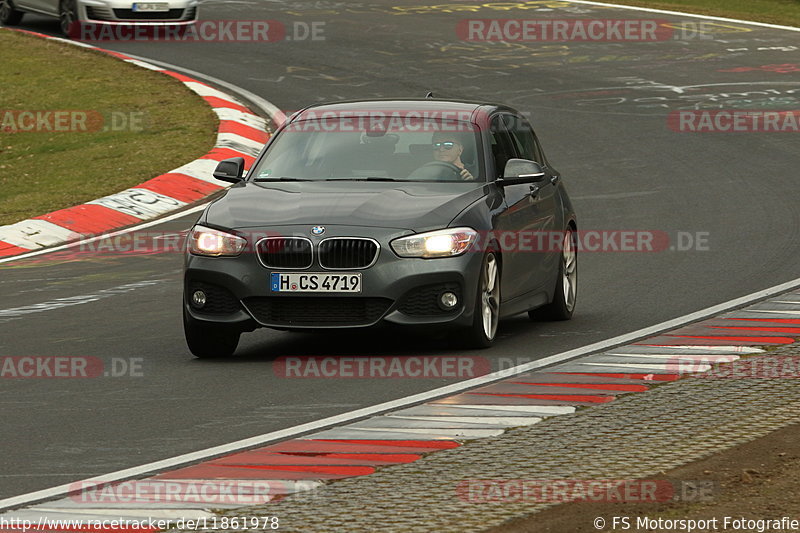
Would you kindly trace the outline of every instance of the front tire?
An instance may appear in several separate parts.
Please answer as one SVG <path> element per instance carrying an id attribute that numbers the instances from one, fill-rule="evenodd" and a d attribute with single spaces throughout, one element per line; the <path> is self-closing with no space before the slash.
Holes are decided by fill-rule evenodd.
<path id="1" fill-rule="evenodd" d="M 529 317 L 533 320 L 561 321 L 571 319 L 575 308 L 577 293 L 577 246 L 575 233 L 571 227 L 565 231 L 558 274 L 553 301 L 545 306 L 529 311 Z"/>
<path id="2" fill-rule="evenodd" d="M 493 344 L 499 323 L 500 309 L 500 287 L 501 273 L 499 260 L 494 252 L 489 252 L 484 257 L 481 267 L 473 316 L 473 325 L 469 328 L 466 341 L 470 348 L 488 348 Z"/>
<path id="3" fill-rule="evenodd" d="M 19 24 L 22 18 L 24 13 L 15 9 L 12 0 L 0 0 L 0 24 L 7 26 L 13 26 Z"/>
<path id="4" fill-rule="evenodd" d="M 71 31 L 74 32 L 74 24 L 78 22 L 78 17 L 76 0 L 62 0 L 59 4 L 59 18 L 60 28 L 63 35 L 68 38 L 71 38 Z"/>
<path id="5" fill-rule="evenodd" d="M 200 321 L 192 318 L 184 308 L 183 315 L 184 331 L 187 344 L 192 354 L 199 358 L 229 357 L 235 352 L 239 342 L 241 331 L 226 325 Z"/>

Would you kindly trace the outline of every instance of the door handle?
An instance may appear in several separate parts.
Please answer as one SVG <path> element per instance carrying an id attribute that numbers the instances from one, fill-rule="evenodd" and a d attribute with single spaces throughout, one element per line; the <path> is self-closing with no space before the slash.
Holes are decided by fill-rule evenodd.
<path id="1" fill-rule="evenodd" d="M 529 193 L 532 198 L 535 198 L 540 190 L 540 187 L 537 185 L 531 185 L 529 190 L 530 192 Z"/>

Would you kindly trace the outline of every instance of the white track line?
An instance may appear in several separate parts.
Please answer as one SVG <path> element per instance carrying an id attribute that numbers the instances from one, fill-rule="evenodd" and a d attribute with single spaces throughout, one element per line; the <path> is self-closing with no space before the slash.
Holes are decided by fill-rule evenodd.
<path id="1" fill-rule="evenodd" d="M 787 26 L 751 21 L 714 16 L 659 9 L 649 8 L 619 4 L 614 4 L 598 2 L 586 0 L 566 0 L 572 3 L 614 8 L 626 9 L 654 13 L 712 20 L 718 21 L 751 25 L 774 29 L 799 32 L 800 28 L 791 26 Z"/>
<path id="2" fill-rule="evenodd" d="M 625 344 L 711 316 L 790 290 L 800 287 L 800 278 L 651 326 L 605 340 L 483 376 L 341 414 L 222 445 L 98 476 L 77 482 L 79 484 L 110 482 L 142 476 L 153 472 L 160 471 L 280 440 L 290 438 L 350 422 L 362 418 L 450 395 L 526 372 L 538 369 Z M 0 510 L 19 506 L 65 495 L 76 487 L 76 482 L 0 500 Z"/>

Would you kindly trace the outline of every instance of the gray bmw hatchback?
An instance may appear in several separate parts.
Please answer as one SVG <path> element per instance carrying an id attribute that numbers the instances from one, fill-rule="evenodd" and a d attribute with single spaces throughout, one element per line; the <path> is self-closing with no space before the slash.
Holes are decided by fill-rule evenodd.
<path id="1" fill-rule="evenodd" d="M 383 322 L 409 326 L 448 326 L 471 347 L 488 347 L 494 342 L 500 318 L 527 312 L 532 319 L 569 320 L 575 308 L 577 274 L 576 217 L 559 173 L 550 165 L 530 124 L 522 114 L 506 106 L 474 102 L 422 99 L 345 102 L 312 106 L 297 112 L 273 134 L 245 178 L 243 158 L 221 161 L 213 175 L 234 185 L 206 208 L 189 234 L 185 265 L 183 311 L 185 335 L 190 351 L 197 357 L 227 356 L 235 352 L 241 333 L 264 327 L 286 330 L 369 327 Z"/>

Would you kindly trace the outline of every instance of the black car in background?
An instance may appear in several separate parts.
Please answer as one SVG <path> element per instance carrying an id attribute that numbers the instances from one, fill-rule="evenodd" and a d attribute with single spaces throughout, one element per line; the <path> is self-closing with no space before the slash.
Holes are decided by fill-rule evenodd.
<path id="1" fill-rule="evenodd" d="M 213 176 L 235 184 L 208 206 L 190 232 L 186 254 L 183 308 L 186 341 L 196 357 L 226 356 L 234 353 L 241 333 L 260 327 L 280 329 L 360 328 L 386 322 L 403 325 L 445 325 L 472 347 L 487 347 L 495 340 L 499 318 L 526 312 L 533 318 L 563 320 L 571 318 L 576 302 L 576 217 L 559 173 L 550 166 L 527 119 L 512 108 L 486 103 L 421 99 L 346 102 L 312 106 L 296 113 L 274 133 L 245 178 L 242 158 L 221 161 Z"/>

